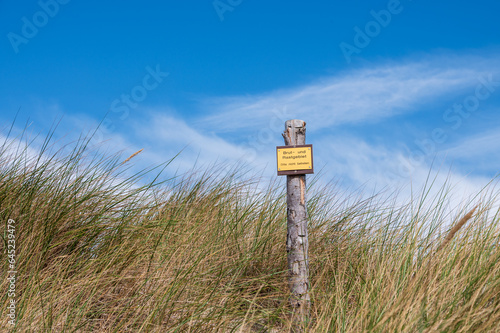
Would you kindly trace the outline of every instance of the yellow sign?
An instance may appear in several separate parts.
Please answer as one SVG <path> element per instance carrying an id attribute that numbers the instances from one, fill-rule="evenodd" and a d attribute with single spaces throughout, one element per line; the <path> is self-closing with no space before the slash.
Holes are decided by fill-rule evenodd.
<path id="1" fill-rule="evenodd" d="M 300 145 L 302 146 L 291 147 L 285 146 L 277 147 L 277 167 L 278 175 L 287 175 L 298 174 L 313 173 L 313 162 L 312 145 Z"/>

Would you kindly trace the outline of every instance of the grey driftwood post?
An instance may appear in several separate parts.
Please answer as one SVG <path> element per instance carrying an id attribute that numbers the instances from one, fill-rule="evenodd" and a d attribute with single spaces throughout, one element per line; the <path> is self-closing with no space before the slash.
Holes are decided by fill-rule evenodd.
<path id="1" fill-rule="evenodd" d="M 287 237 L 286 248 L 288 256 L 289 284 L 291 295 L 290 301 L 293 309 L 294 315 L 293 321 L 300 327 L 308 320 L 310 307 L 309 284 L 308 236 L 307 223 L 306 190 L 306 174 L 287 175 Z M 301 145 L 305 145 L 305 121 L 294 119 L 286 121 L 285 126 L 285 130 L 283 134 L 285 145 L 290 146 Z M 300 329 L 296 329 L 293 331 L 300 331 Z"/>

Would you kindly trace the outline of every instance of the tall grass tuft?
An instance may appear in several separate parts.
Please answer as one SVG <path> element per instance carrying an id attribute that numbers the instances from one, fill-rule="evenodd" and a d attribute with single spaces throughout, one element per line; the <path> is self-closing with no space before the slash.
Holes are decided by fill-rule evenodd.
<path id="1" fill-rule="evenodd" d="M 145 175 L 157 171 L 148 169 L 129 176 L 132 155 L 125 163 L 121 155 L 103 156 L 89 147 L 88 140 L 81 139 L 68 149 L 53 152 L 49 137 L 41 147 L 39 155 L 33 155 L 27 147 L 15 146 L 15 141 L 6 141 L 0 151 L 0 251 L 6 259 L 6 227 L 8 218 L 16 221 L 17 268 L 16 297 L 17 325 L 12 328 L 7 323 L 7 262 L 2 258 L 0 276 L 0 320 L 3 330 L 15 332 L 287 332 L 290 328 L 285 244 L 286 236 L 286 203 L 282 178 L 267 184 L 227 166 L 195 171 L 166 181 L 143 184 Z M 489 195 L 469 202 L 450 216 L 447 201 L 451 190 L 445 185 L 435 198 L 428 197 L 428 189 L 424 190 L 420 198 L 401 206 L 381 195 L 365 198 L 340 192 L 335 186 L 313 181 L 308 190 L 310 226 L 310 260 L 312 316 L 308 332 L 500 332 L 500 231 L 496 189 L 489 187 Z"/>

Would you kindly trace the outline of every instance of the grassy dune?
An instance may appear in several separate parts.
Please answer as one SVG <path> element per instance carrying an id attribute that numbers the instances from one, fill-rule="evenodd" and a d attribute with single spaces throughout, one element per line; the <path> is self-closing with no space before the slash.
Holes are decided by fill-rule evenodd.
<path id="1" fill-rule="evenodd" d="M 286 204 L 282 179 L 266 185 L 236 171 L 197 172 L 167 181 L 140 185 L 145 173 L 154 174 L 156 169 L 126 177 L 128 168 L 140 155 L 125 163 L 126 156 L 101 157 L 90 150 L 83 139 L 68 153 L 49 153 L 49 139 L 42 148 L 43 156 L 33 156 L 6 143 L 0 151 L 0 251 L 2 255 L 0 275 L 0 323 L 2 331 L 31 332 L 287 332 L 290 324 L 289 315 L 285 244 L 286 234 Z M 429 197 L 429 185 L 418 198 L 402 206 L 379 196 L 363 200 L 340 192 L 332 185 L 321 187 L 309 179 L 310 261 L 312 316 L 307 332 L 500 332 L 500 233 L 498 212 L 492 209 L 498 194 L 494 188 L 448 215 L 447 204 L 450 188 L 445 186 L 434 197 Z M 15 221 L 17 279 L 16 284 L 16 327 L 8 326 L 7 231 L 8 218 Z M 448 231 L 477 205 L 476 209 L 453 234 Z"/>

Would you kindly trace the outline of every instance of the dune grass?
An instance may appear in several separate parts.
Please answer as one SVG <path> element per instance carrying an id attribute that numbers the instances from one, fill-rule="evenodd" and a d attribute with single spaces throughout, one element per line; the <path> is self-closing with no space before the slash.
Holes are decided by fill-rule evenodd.
<path id="1" fill-rule="evenodd" d="M 15 149 L 12 142 L 4 144 L 0 151 L 0 250 L 2 254 L 0 277 L 0 323 L 2 331 L 23 332 L 287 332 L 290 327 L 285 247 L 286 231 L 286 212 L 285 191 L 282 178 L 266 184 L 233 168 L 211 168 L 161 182 L 155 181 L 141 186 L 144 175 L 158 173 L 154 168 L 128 177 L 130 162 L 119 155 L 103 156 L 94 152 L 83 139 L 74 144 L 69 153 L 51 152 L 48 137 L 38 156 L 30 155 L 26 149 Z M 308 197 L 312 315 L 307 332 L 500 332 L 500 232 L 498 211 L 491 208 L 498 202 L 494 188 L 448 215 L 447 202 L 452 190 L 444 185 L 435 197 L 429 197 L 429 186 L 416 198 L 404 206 L 378 194 L 368 199 L 339 192 L 334 185 L 321 186 L 309 178 Z M 7 219 L 15 220 L 16 227 L 16 327 L 8 326 Z M 477 209 L 464 222 L 462 218 L 477 205 Z M 451 235 L 450 229 L 460 223 L 464 224 Z"/>

